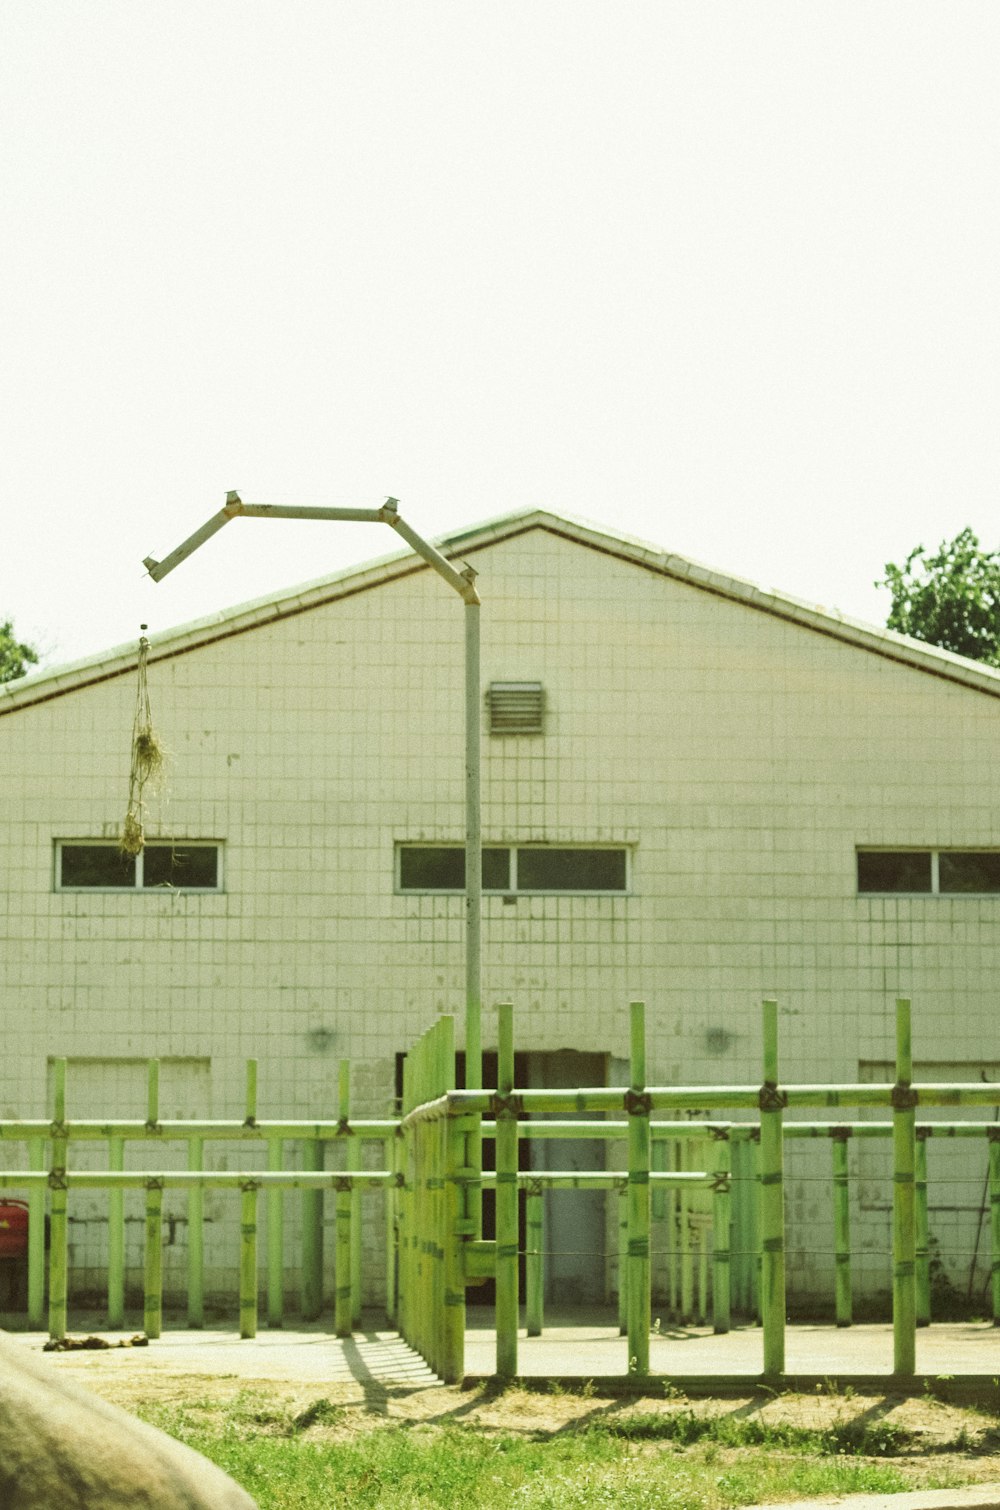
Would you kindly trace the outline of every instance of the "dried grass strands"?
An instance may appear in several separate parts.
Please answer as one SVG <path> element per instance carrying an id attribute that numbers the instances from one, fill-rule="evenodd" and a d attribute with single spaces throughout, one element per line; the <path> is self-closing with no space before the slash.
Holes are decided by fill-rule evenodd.
<path id="1" fill-rule="evenodd" d="M 165 766 L 166 753 L 153 728 L 147 681 L 147 665 L 149 645 L 145 637 L 139 639 L 137 694 L 132 740 L 128 803 L 119 843 L 122 853 L 135 857 L 144 847 L 143 815 L 144 811 L 144 791 L 147 785 L 155 791 Z"/>

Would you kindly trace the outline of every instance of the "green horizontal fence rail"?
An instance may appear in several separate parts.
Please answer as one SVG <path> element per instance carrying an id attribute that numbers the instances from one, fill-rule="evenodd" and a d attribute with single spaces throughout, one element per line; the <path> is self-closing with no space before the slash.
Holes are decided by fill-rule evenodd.
<path id="1" fill-rule="evenodd" d="M 516 1376 L 522 1304 L 528 1336 L 544 1330 L 545 1191 L 573 1188 L 607 1191 L 618 1204 L 618 1302 L 628 1371 L 641 1378 L 650 1371 L 651 1287 L 661 1285 L 671 1317 L 728 1331 L 733 1310 L 760 1311 L 763 1377 L 779 1380 L 785 1373 L 785 1156 L 790 1145 L 823 1138 L 830 1143 L 829 1185 L 834 1237 L 834 1315 L 838 1327 L 853 1323 L 849 1146 L 879 1138 L 892 1144 L 892 1254 L 893 1374 L 902 1379 L 915 1374 L 917 1328 L 931 1321 L 928 1148 L 939 1140 L 976 1138 L 987 1144 L 991 1295 L 994 1322 L 1000 1326 L 1000 1123 L 917 1121 L 918 1107 L 997 1109 L 997 1085 L 913 1084 L 909 1002 L 896 1003 L 896 1081 L 892 1084 L 782 1085 L 778 1075 L 778 1004 L 763 1003 L 762 1086 L 648 1086 L 644 1004 L 631 1005 L 628 1088 L 518 1089 L 514 1082 L 514 1013 L 509 1003 L 498 1009 L 498 1087 L 455 1089 L 454 1020 L 441 1017 L 405 1057 L 400 1116 L 352 1119 L 350 1065 L 339 1066 L 336 1121 L 258 1119 L 256 1060 L 247 1062 L 244 1119 L 159 1119 L 159 1062 L 148 1062 L 145 1119 L 70 1119 L 66 1061 L 53 1060 L 52 1118 L 0 1121 L 0 1144 L 20 1143 L 27 1151 L 26 1168 L 0 1170 L 0 1188 L 25 1192 L 29 1208 L 27 1305 L 29 1326 L 46 1325 L 54 1339 L 66 1336 L 70 1296 L 69 1229 L 74 1192 L 100 1190 L 108 1195 L 107 1310 L 109 1327 L 123 1327 L 126 1308 L 125 1193 L 144 1191 L 143 1323 L 148 1337 L 160 1336 L 163 1318 L 163 1200 L 168 1190 L 187 1192 L 187 1320 L 194 1328 L 204 1324 L 205 1196 L 226 1189 L 238 1194 L 239 1237 L 233 1263 L 240 1336 L 255 1336 L 263 1294 L 268 1326 L 282 1326 L 285 1312 L 285 1199 L 297 1192 L 301 1218 L 300 1308 L 306 1318 L 324 1315 L 324 1204 L 333 1211 L 332 1331 L 347 1338 L 361 1321 L 362 1193 L 381 1190 L 385 1208 L 386 1311 L 403 1336 L 446 1381 L 463 1377 L 467 1288 L 488 1277 L 496 1281 L 497 1376 Z M 625 1155 L 624 1169 L 518 1170 L 520 1140 L 601 1139 Z M 261 1168 L 206 1169 L 206 1153 L 219 1141 L 252 1145 Z M 158 1148 L 178 1145 L 185 1167 L 128 1168 L 128 1150 Z M 72 1148 L 104 1143 L 107 1169 L 73 1168 Z M 496 1189 L 496 1238 L 481 1237 L 481 1191 Z M 837 1121 L 795 1120 L 787 1114 L 817 1108 L 838 1110 Z M 839 1109 L 886 1111 L 886 1120 L 846 1120 Z M 496 1169 L 482 1169 L 482 1140 L 496 1144 Z M 518 1194 L 527 1197 L 524 1251 L 518 1229 Z M 381 1150 L 380 1168 L 366 1168 L 365 1143 Z M 520 1293 L 519 1261 L 524 1258 L 525 1294 Z"/>

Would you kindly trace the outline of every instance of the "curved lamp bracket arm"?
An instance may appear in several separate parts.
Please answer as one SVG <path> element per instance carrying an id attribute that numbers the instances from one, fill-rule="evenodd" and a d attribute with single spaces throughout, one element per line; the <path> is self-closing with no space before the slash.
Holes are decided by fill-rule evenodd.
<path id="1" fill-rule="evenodd" d="M 311 508 L 307 507 L 244 503 L 237 492 L 229 491 L 223 508 L 163 559 L 145 558 L 143 564 L 154 581 L 158 582 L 235 517 L 388 523 L 468 604 L 478 604 L 480 600 L 474 585 L 476 573 L 469 566 L 461 573 L 398 514 L 398 500 L 389 497 L 380 509 Z"/>

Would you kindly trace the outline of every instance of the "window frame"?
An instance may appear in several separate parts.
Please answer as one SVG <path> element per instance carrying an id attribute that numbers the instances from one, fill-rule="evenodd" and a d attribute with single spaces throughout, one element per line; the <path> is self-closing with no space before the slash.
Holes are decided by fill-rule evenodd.
<path id="1" fill-rule="evenodd" d="M 145 847 L 151 848 L 192 849 L 214 849 L 216 853 L 216 884 L 212 886 L 176 885 L 159 883 L 149 886 L 142 885 L 144 850 L 135 857 L 135 879 L 131 885 L 82 885 L 64 884 L 62 880 L 62 855 L 64 850 L 76 848 L 119 850 L 117 840 L 86 838 L 74 839 L 55 839 L 54 844 L 54 890 L 57 894 L 80 895 L 127 895 L 134 894 L 153 895 L 171 892 L 206 896 L 223 894 L 225 887 L 224 858 L 225 847 L 223 841 L 204 839 L 150 839 Z"/>
<path id="2" fill-rule="evenodd" d="M 992 855 L 1000 857 L 1000 847 L 982 846 L 939 846 L 935 848 L 927 846 L 876 846 L 858 845 L 855 850 L 855 877 L 856 895 L 859 899 L 870 898 L 895 898 L 924 899 L 932 897 L 950 899 L 960 898 L 977 899 L 1000 899 L 1000 886 L 995 890 L 978 891 L 940 888 L 940 861 L 942 855 Z M 889 889 L 885 890 L 860 889 L 858 859 L 862 855 L 909 854 L 930 856 L 930 888 L 926 890 Z"/>
<path id="3" fill-rule="evenodd" d="M 620 898 L 633 894 L 633 846 L 628 844 L 599 843 L 505 844 L 483 841 L 483 850 L 506 850 L 509 857 L 509 885 L 504 888 L 483 888 L 482 896 L 510 898 L 525 897 L 603 897 Z M 546 851 L 576 850 L 583 853 L 608 852 L 624 855 L 625 875 L 623 888 L 610 889 L 586 888 L 521 888 L 518 883 L 518 852 L 523 850 Z M 402 896 L 465 896 L 465 888 L 439 887 L 403 887 L 401 875 L 401 856 L 404 850 L 445 850 L 464 849 L 464 845 L 439 841 L 396 841 L 394 858 L 394 892 Z"/>

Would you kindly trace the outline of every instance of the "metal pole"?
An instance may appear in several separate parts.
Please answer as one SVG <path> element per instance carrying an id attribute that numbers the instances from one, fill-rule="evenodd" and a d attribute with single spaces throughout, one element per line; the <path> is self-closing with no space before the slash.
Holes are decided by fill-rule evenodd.
<path id="1" fill-rule="evenodd" d="M 465 598 L 464 614 L 465 811 L 466 941 L 465 978 L 465 1088 L 482 1088 L 482 964 L 482 849 L 481 816 L 480 604 L 472 586 L 474 572 L 467 575 L 474 598 Z M 482 1190 L 478 1182 L 465 1186 L 463 1215 L 474 1224 L 476 1238 L 482 1236 Z M 467 1167 L 481 1169 L 482 1159 L 481 1118 L 473 1118 L 468 1128 L 464 1161 Z"/>
<path id="2" fill-rule="evenodd" d="M 233 518 L 237 516 L 325 521 L 363 521 L 388 523 L 460 596 L 466 605 L 465 628 L 466 980 L 466 1088 L 481 1088 L 481 879 L 480 656 L 479 599 L 475 584 L 476 573 L 470 566 L 460 571 L 398 514 L 398 499 L 389 497 L 379 510 L 323 508 L 244 503 L 236 490 L 229 490 L 224 508 L 161 560 L 148 556 L 143 562 L 153 580 L 158 582 Z M 481 1196 L 478 1187 L 470 1187 L 470 1208 L 476 1219 L 477 1236 L 481 1226 Z M 313 1312 L 313 1275 L 301 1285 L 310 1298 L 303 1306 L 304 1315 L 318 1314 L 322 1300 Z M 478 1117 L 465 1162 L 478 1168 Z M 317 1250 L 313 1237 L 309 1239 L 312 1260 Z"/>
<path id="3" fill-rule="evenodd" d="M 466 1088 L 480 1088 L 482 1083 L 481 1003 L 481 913 L 482 877 L 480 728 L 480 603 L 467 601 L 465 605 L 465 685 L 466 911 Z"/>
<path id="4" fill-rule="evenodd" d="M 915 1112 L 917 1097 L 912 1088 L 912 1059 L 909 1000 L 899 998 L 896 1003 L 896 1083 L 892 1093 L 893 1115 L 894 1192 L 893 1209 L 893 1299 L 894 1375 L 910 1377 L 915 1374 L 915 1331 L 916 1327 L 915 1284 Z"/>
<path id="5" fill-rule="evenodd" d="M 777 1001 L 765 1000 L 763 1004 L 764 1081 L 760 1094 L 762 1271 L 761 1292 L 763 1332 L 764 1374 L 770 1376 L 783 1374 L 785 1364 L 785 1278 L 782 1115 L 784 1102 L 778 1087 L 778 1052 Z"/>

